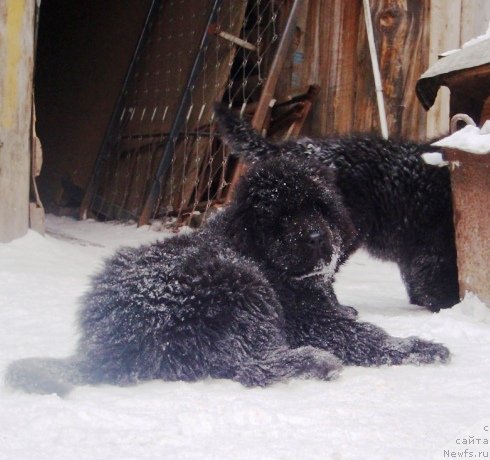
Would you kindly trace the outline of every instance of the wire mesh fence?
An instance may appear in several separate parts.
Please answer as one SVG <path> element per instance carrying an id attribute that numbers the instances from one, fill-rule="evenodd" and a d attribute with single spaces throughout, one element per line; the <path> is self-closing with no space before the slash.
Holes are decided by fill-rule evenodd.
<path id="1" fill-rule="evenodd" d="M 224 203 L 234 165 L 215 133 L 212 110 L 214 101 L 223 101 L 235 108 L 245 117 L 251 117 L 256 109 L 290 6 L 287 0 L 162 1 L 155 0 L 152 5 L 117 105 L 103 143 L 82 208 L 83 215 L 90 214 L 100 219 L 133 219 L 144 223 L 153 218 L 186 224 L 190 216 L 206 212 L 212 205 Z"/>

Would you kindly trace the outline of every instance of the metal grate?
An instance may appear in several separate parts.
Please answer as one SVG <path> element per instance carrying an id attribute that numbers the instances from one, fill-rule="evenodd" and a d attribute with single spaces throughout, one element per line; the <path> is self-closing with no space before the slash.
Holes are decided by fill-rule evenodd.
<path id="1" fill-rule="evenodd" d="M 227 0 L 206 2 L 194 0 L 166 1 L 155 0 L 152 4 L 122 91 L 97 160 L 81 211 L 85 217 L 88 212 L 100 219 L 133 219 L 145 224 L 153 218 L 184 222 L 191 214 L 206 212 L 211 205 L 224 202 L 232 171 L 225 150 L 215 135 L 212 120 L 213 101 L 223 100 L 247 117 L 251 117 L 255 110 L 274 55 L 281 28 L 288 13 L 287 1 L 267 0 Z"/>

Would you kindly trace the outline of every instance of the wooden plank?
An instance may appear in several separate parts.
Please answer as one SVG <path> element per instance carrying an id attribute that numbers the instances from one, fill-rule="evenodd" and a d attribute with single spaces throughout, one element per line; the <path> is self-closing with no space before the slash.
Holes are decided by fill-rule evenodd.
<path id="1" fill-rule="evenodd" d="M 487 0 L 461 0 L 461 8 L 460 43 L 461 45 L 473 38 L 486 33 L 489 26 L 490 18 L 490 2 Z"/>
<path id="2" fill-rule="evenodd" d="M 45 213 L 43 205 L 41 201 L 37 185 L 37 178 L 41 173 L 43 158 L 42 148 L 40 140 L 37 136 L 35 127 L 36 123 L 36 117 L 35 104 L 33 101 L 32 106 L 31 131 L 31 184 L 30 189 L 31 201 L 29 207 L 29 224 L 30 228 L 43 235 L 45 234 Z"/>
<path id="3" fill-rule="evenodd" d="M 33 46 L 33 31 L 35 2 L 24 0 L 5 0 L 0 3 L 0 72 L 0 141 L 0 242 L 6 242 L 23 235 L 27 232 L 29 220 L 30 149 L 30 141 L 32 106 Z"/>
<path id="4" fill-rule="evenodd" d="M 319 97 L 313 106 L 309 124 L 306 124 L 307 130 L 315 136 L 322 136 L 328 134 L 344 134 L 351 131 L 354 123 L 355 103 L 355 84 L 357 76 L 357 58 L 356 53 L 361 5 L 357 0 L 329 0 L 327 1 L 312 1 L 309 12 L 306 42 L 306 49 L 312 49 L 306 56 L 306 64 L 302 85 L 318 85 L 320 89 Z M 325 17 L 330 17 L 328 24 L 321 20 Z"/>
<path id="5" fill-rule="evenodd" d="M 339 93 L 339 76 L 341 75 L 343 44 L 341 39 L 343 26 L 342 22 L 344 10 L 347 2 L 332 1 L 331 9 L 331 19 L 328 37 L 328 46 L 324 48 L 321 59 L 322 73 L 326 75 L 325 87 L 327 100 L 327 111 L 326 128 L 328 132 L 335 132 L 336 121 L 339 116 L 338 111 L 341 107 Z M 324 65 L 328 63 L 328 67 Z"/>
<path id="6" fill-rule="evenodd" d="M 296 21 L 296 25 L 295 36 L 289 50 L 276 86 L 275 95 L 274 95 L 277 100 L 283 101 L 289 98 L 293 94 L 298 92 L 303 86 L 305 62 L 305 38 L 309 32 L 307 23 L 310 0 L 304 0 Z M 292 1 L 288 0 L 288 4 L 286 4 L 279 17 L 279 30 L 283 30 L 287 17 L 286 13 L 290 11 Z"/>
<path id="7" fill-rule="evenodd" d="M 319 96 L 312 108 L 312 114 L 305 124 L 305 130 L 309 135 L 320 136 L 333 133 L 345 133 L 351 131 L 353 124 L 353 118 L 355 102 L 355 83 L 357 71 L 356 43 L 360 17 L 360 3 L 356 0 L 328 0 L 324 1 L 310 0 L 308 4 L 307 13 L 302 19 L 299 24 L 301 39 L 296 51 L 292 77 L 288 75 L 292 81 L 292 87 L 307 87 L 315 84 L 320 87 Z M 329 17 L 328 23 L 321 19 Z"/>
<path id="8" fill-rule="evenodd" d="M 303 22 L 302 39 L 298 50 L 301 54 L 302 64 L 296 71 L 299 87 L 304 87 L 315 84 L 320 86 L 320 93 L 316 102 L 312 110 L 312 115 L 306 123 L 306 130 L 308 134 L 318 136 L 325 134 L 326 116 L 326 94 L 320 67 L 320 58 L 322 55 L 322 49 L 328 49 L 322 47 L 320 43 L 326 43 L 325 27 L 322 26 L 321 16 L 324 11 L 322 4 L 331 2 L 322 2 L 319 0 L 310 0 L 308 4 L 307 15 Z"/>
<path id="9" fill-rule="evenodd" d="M 360 20 L 362 25 L 359 29 L 357 37 L 356 55 L 357 61 L 358 76 L 355 86 L 355 92 L 356 96 L 354 118 L 354 126 L 356 132 L 370 132 L 374 130 L 378 133 L 380 132 L 377 112 L 374 80 L 369 52 L 366 28 L 364 25 L 364 10 L 362 10 Z"/>
<path id="10" fill-rule="evenodd" d="M 430 0 L 422 0 L 418 2 L 407 1 L 407 20 L 405 38 L 402 42 L 403 46 L 399 50 L 399 55 L 402 60 L 402 71 L 400 75 L 400 84 L 399 89 L 401 104 L 396 106 L 401 117 L 401 126 L 399 134 L 403 138 L 408 138 L 418 140 L 426 139 L 426 112 L 419 103 L 415 91 L 416 82 L 428 66 L 429 58 L 429 43 L 430 25 L 429 21 L 430 11 Z"/>
<path id="11" fill-rule="evenodd" d="M 357 54 L 356 54 L 358 30 L 363 25 L 360 23 L 361 17 L 361 2 L 355 0 L 341 1 L 338 6 L 341 26 L 336 31 L 336 35 L 333 39 L 339 44 L 335 54 L 332 53 L 332 61 L 337 63 L 337 72 L 332 75 L 335 91 L 333 95 L 334 123 L 332 127 L 332 131 L 339 134 L 345 134 L 354 130 L 354 115 L 356 108 L 356 97 L 354 89 L 358 77 Z M 332 51 L 336 49 L 332 47 Z"/>
<path id="12" fill-rule="evenodd" d="M 426 69 L 428 62 L 428 26 L 429 5 L 428 0 L 413 2 L 405 0 L 374 0 L 371 4 L 371 8 L 386 107 L 390 137 L 425 138 L 425 114 L 415 96 L 415 83 L 421 73 Z M 374 93 L 374 84 L 371 78 L 365 78 L 367 56 L 364 56 L 362 70 L 359 77 L 362 81 L 359 94 L 357 119 L 365 130 L 376 128 L 380 124 L 377 120 L 377 109 Z M 363 33 L 359 40 L 362 50 L 367 49 Z M 368 80 L 370 85 L 365 85 Z"/>
<path id="13" fill-rule="evenodd" d="M 460 35 L 461 7 L 461 0 L 453 0 L 449 2 L 446 0 L 431 0 L 430 5 L 430 15 L 429 62 L 429 66 L 436 62 L 439 58 L 440 54 L 446 51 L 459 48 L 461 39 Z M 433 138 L 439 136 L 449 131 L 449 101 L 450 93 L 447 88 L 441 87 L 435 102 L 427 114 L 427 138 Z"/>

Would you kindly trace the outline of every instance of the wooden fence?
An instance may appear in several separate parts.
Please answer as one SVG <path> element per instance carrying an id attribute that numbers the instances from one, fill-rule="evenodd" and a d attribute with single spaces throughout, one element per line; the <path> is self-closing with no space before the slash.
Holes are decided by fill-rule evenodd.
<path id="1" fill-rule="evenodd" d="M 459 47 L 469 39 L 486 31 L 490 18 L 490 2 L 486 0 L 370 0 L 373 24 L 383 87 L 390 136 L 417 139 L 425 139 L 447 131 L 448 125 L 448 100 L 443 91 L 435 107 L 426 115 L 415 95 L 415 83 L 419 77 L 442 52 Z M 306 127 L 307 134 L 318 136 L 359 132 L 379 132 L 378 112 L 362 4 L 362 0 L 305 0 L 308 4 L 298 25 L 297 41 L 289 62 L 289 71 L 285 72 L 280 87 L 283 95 L 310 84 L 317 84 L 320 88 L 320 93 Z"/>

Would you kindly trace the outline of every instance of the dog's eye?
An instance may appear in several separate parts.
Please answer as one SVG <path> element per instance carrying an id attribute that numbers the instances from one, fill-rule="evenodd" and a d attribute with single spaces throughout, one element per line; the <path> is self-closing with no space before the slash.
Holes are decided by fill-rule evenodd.
<path id="1" fill-rule="evenodd" d="M 322 216 L 328 216 L 329 212 L 328 207 L 326 207 L 324 203 L 319 201 L 314 203 L 313 204 L 313 212 L 314 212 Z"/>

